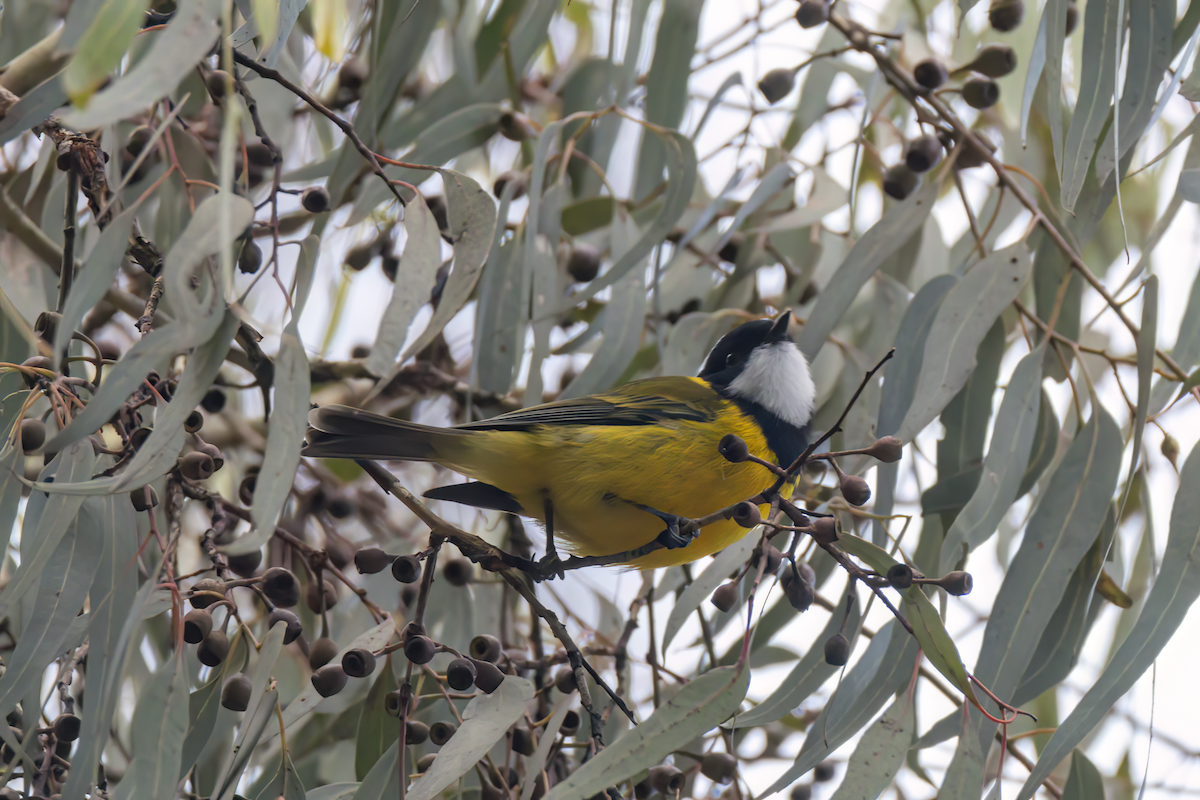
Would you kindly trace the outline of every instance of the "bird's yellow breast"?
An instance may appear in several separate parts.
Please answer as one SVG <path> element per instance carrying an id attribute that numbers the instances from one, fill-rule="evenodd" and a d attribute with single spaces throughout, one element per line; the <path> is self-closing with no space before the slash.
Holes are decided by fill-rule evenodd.
<path id="1" fill-rule="evenodd" d="M 745 440 L 752 454 L 772 462 L 776 461 L 759 426 L 735 404 L 719 399 L 715 421 L 668 420 L 646 425 L 545 426 L 525 431 L 480 431 L 469 464 L 452 465 L 455 469 L 512 494 L 529 515 L 545 522 L 543 510 L 546 498 L 553 504 L 555 534 L 578 555 L 608 555 L 635 549 L 655 539 L 666 528 L 662 520 L 632 504 L 641 504 L 665 513 L 690 518 L 701 517 L 750 498 L 772 484 L 775 476 L 758 464 L 728 462 L 717 450 L 720 439 L 731 432 Z M 641 569 L 685 563 L 720 550 L 744 536 L 748 531 L 727 519 L 705 527 L 694 541 L 679 550 L 660 549 L 630 563 Z"/>

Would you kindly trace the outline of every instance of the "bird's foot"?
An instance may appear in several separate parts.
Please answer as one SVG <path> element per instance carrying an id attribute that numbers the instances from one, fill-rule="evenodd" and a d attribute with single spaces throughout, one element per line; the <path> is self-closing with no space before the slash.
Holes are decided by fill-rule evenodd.
<path id="1" fill-rule="evenodd" d="M 526 571 L 536 583 L 555 578 L 561 579 L 565 576 L 564 561 L 560 559 L 556 550 L 550 550 L 547 554 L 533 564 L 532 569 Z"/>
<path id="2" fill-rule="evenodd" d="M 677 549 L 685 547 L 697 537 L 699 532 L 690 519 L 671 515 L 661 515 L 668 527 L 658 535 L 657 540 L 667 549 Z"/>

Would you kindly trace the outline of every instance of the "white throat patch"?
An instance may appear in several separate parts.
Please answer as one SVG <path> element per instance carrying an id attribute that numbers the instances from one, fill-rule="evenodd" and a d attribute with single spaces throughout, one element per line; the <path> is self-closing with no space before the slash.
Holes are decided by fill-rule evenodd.
<path id="1" fill-rule="evenodd" d="M 753 350 L 743 372 L 727 387 L 730 393 L 759 404 L 788 423 L 800 427 L 808 423 L 813 414 L 815 402 L 815 389 L 807 359 L 793 342 L 783 341 L 760 346 Z"/>

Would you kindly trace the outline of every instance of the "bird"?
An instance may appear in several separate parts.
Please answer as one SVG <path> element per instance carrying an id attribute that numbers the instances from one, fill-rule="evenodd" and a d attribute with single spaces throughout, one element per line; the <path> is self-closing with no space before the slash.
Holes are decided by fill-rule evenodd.
<path id="1" fill-rule="evenodd" d="M 425 491 L 425 498 L 518 514 L 546 524 L 548 557 L 556 558 L 555 538 L 576 556 L 609 556 L 628 553 L 658 540 L 665 546 L 622 562 L 622 566 L 647 569 L 687 563 L 722 550 L 748 533 L 732 519 L 721 519 L 696 531 L 681 532 L 678 522 L 703 517 L 756 496 L 775 482 L 777 476 L 759 463 L 728 461 L 717 449 L 722 438 L 731 433 L 744 439 L 750 454 L 787 469 L 808 446 L 816 393 L 808 362 L 789 334 L 790 310 L 775 318 L 748 321 L 723 336 L 707 355 L 697 376 L 667 376 L 636 380 L 606 392 L 542 404 L 447 428 L 429 426 L 332 404 L 311 410 L 303 455 L 317 457 L 434 462 L 473 480 Z"/>

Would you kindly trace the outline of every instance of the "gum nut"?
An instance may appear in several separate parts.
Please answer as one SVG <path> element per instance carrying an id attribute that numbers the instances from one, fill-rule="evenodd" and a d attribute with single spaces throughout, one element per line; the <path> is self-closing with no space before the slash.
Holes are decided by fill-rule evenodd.
<path id="1" fill-rule="evenodd" d="M 762 522 L 759 508 L 754 504 L 747 501 L 744 501 L 737 504 L 733 509 L 731 519 L 740 526 L 748 529 L 753 528 Z"/>
<path id="2" fill-rule="evenodd" d="M 192 586 L 192 594 L 189 600 L 194 609 L 205 609 L 221 600 L 217 597 L 212 596 L 213 593 L 224 596 L 225 590 L 223 581 L 212 579 L 202 579 Z"/>
<path id="3" fill-rule="evenodd" d="M 322 697 L 329 697 L 338 693 L 346 686 L 348 677 L 339 664 L 327 664 L 314 672 L 311 678 L 312 685 Z"/>
<path id="4" fill-rule="evenodd" d="M 80 736 L 82 721 L 77 715 L 67 713 L 61 715 L 55 719 L 52 726 L 54 731 L 55 738 L 60 741 L 67 742 L 73 742 Z"/>
<path id="5" fill-rule="evenodd" d="M 30 418 L 21 421 L 20 432 L 22 451 L 27 454 L 36 451 L 46 442 L 46 426 L 41 420 Z"/>
<path id="6" fill-rule="evenodd" d="M 376 574 L 389 566 L 395 557 L 388 554 L 379 548 L 367 547 L 357 551 L 354 556 L 354 563 L 360 574 Z"/>
<path id="7" fill-rule="evenodd" d="M 890 586 L 897 589 L 906 589 L 913 584 L 913 571 L 911 567 L 906 564 L 898 563 L 889 568 L 885 576 Z"/>
<path id="8" fill-rule="evenodd" d="M 313 670 L 317 670 L 329 663 L 337 654 L 339 650 L 338 646 L 331 639 L 322 637 L 317 639 L 310 647 L 308 657 L 310 666 Z"/>
<path id="9" fill-rule="evenodd" d="M 290 570 L 280 567 L 272 567 L 263 574 L 261 587 L 264 594 L 275 605 L 289 608 L 298 604 L 300 599 L 300 585 L 294 574 Z"/>
<path id="10" fill-rule="evenodd" d="M 202 452 L 194 451 L 177 460 L 177 466 L 181 475 L 188 480 L 197 481 L 203 481 L 210 477 L 215 470 L 215 463 L 211 457 Z"/>
<path id="11" fill-rule="evenodd" d="M 436 647 L 433 641 L 425 636 L 415 636 L 406 640 L 403 648 L 405 655 L 411 663 L 420 665 L 427 663 L 432 659 L 436 652 Z"/>
<path id="12" fill-rule="evenodd" d="M 1010 32 L 1020 25 L 1024 17 L 1025 7 L 1023 0 L 994 0 L 989 7 L 988 16 L 990 26 L 995 30 L 1001 32 Z"/>
<path id="13" fill-rule="evenodd" d="M 905 164 L 916 173 L 923 173 L 933 168 L 941 159 L 943 155 L 943 148 L 937 137 L 929 134 L 924 134 L 913 139 L 909 144 L 905 156 Z"/>
<path id="14" fill-rule="evenodd" d="M 983 46 L 969 66 L 969 68 L 976 72 L 991 78 L 997 78 L 1005 76 L 1011 73 L 1017 68 L 1018 60 L 1014 49 L 1007 45 L 994 43 Z"/>
<path id="15" fill-rule="evenodd" d="M 206 610 L 195 608 L 185 614 L 183 618 L 183 640 L 189 644 L 198 644 L 212 632 L 213 622 L 211 614 Z"/>
<path id="16" fill-rule="evenodd" d="M 247 239 L 240 251 L 237 265 L 240 272 L 244 274 L 254 274 L 258 272 L 262 265 L 263 257 L 262 250 L 254 241 Z"/>
<path id="17" fill-rule="evenodd" d="M 829 13 L 829 5 L 827 0 L 802 0 L 795 14 L 795 18 L 801 27 L 807 29 L 816 27 L 827 22 Z"/>
<path id="18" fill-rule="evenodd" d="M 429 739 L 431 743 L 437 746 L 441 746 L 447 743 L 457 730 L 457 725 L 450 722 L 442 721 L 438 721 L 429 726 Z"/>
<path id="19" fill-rule="evenodd" d="M 484 634 L 475 636 L 471 641 L 468 648 L 471 657 L 475 659 L 490 662 L 494 662 L 498 660 L 502 651 L 502 647 L 500 642 L 496 637 Z"/>
<path id="20" fill-rule="evenodd" d="M 969 106 L 978 109 L 986 109 L 996 104 L 999 100 L 1000 92 L 998 85 L 989 79 L 982 77 L 972 77 L 963 83 L 961 91 L 963 99 Z"/>
<path id="21" fill-rule="evenodd" d="M 876 441 L 871 447 L 867 449 L 866 454 L 883 463 L 893 463 L 900 460 L 903 454 L 903 447 L 899 438 L 894 436 L 886 436 L 876 440 Z"/>
<path id="22" fill-rule="evenodd" d="M 684 783 L 685 777 L 684 773 L 674 765 L 660 764 L 649 769 L 648 780 L 652 788 L 661 794 L 668 796 L 673 796 L 677 794 Z"/>
<path id="23" fill-rule="evenodd" d="M 318 614 L 335 606 L 338 598 L 337 588 L 330 581 L 326 580 L 319 582 L 314 580 L 309 582 L 305 592 L 305 600 L 308 607 L 314 614 Z"/>
<path id="24" fill-rule="evenodd" d="M 394 578 L 401 583 L 410 584 L 416 582 L 421 576 L 421 566 L 419 560 L 414 555 L 402 555 L 394 559 L 391 564 L 391 571 Z"/>
<path id="25" fill-rule="evenodd" d="M 812 537 L 819 544 L 827 545 L 836 542 L 838 538 L 836 522 L 833 517 L 819 517 L 812 520 L 811 526 L 813 529 Z"/>
<path id="26" fill-rule="evenodd" d="M 718 445 L 718 451 L 724 458 L 732 463 L 741 463 L 747 461 L 750 455 L 747 443 L 740 437 L 735 434 L 726 434 L 720 441 Z"/>
<path id="27" fill-rule="evenodd" d="M 321 213 L 329 210 L 330 204 L 330 197 L 326 189 L 320 186 L 313 186 L 305 189 L 301 195 L 301 203 L 303 208 L 311 213 Z"/>
<path id="28" fill-rule="evenodd" d="M 919 176 L 905 163 L 898 163 L 888 168 L 883 175 L 882 188 L 886 195 L 898 200 L 902 200 L 908 197 L 916 188 L 919 183 Z"/>
<path id="29" fill-rule="evenodd" d="M 262 561 L 263 555 L 261 550 L 253 550 L 246 553 L 227 556 L 227 562 L 231 571 L 243 578 L 253 577 Z"/>
<path id="30" fill-rule="evenodd" d="M 570 254 L 567 259 L 567 272 L 575 282 L 584 283 L 591 281 L 598 275 L 601 263 L 601 254 L 598 248 L 585 242 L 577 242 L 571 249 Z"/>
<path id="31" fill-rule="evenodd" d="M 726 784 L 731 782 L 737 774 L 738 763 L 735 757 L 727 753 L 715 753 L 707 753 L 701 761 L 700 770 L 701 774 L 718 784 Z"/>
<path id="32" fill-rule="evenodd" d="M 569 694 L 577 690 L 578 687 L 574 671 L 568 665 L 559 669 L 555 675 L 554 682 L 557 689 L 564 694 Z"/>
<path id="33" fill-rule="evenodd" d="M 199 644 L 196 652 L 198 660 L 203 664 L 210 667 L 214 667 L 222 663 L 227 656 L 230 648 L 229 642 L 225 634 L 218 630 L 212 630 Z"/>
<path id="34" fill-rule="evenodd" d="M 767 72 L 758 83 L 758 88 L 768 103 L 772 105 L 782 100 L 791 92 L 795 85 L 795 72 L 789 68 L 776 68 Z"/>
<path id="35" fill-rule="evenodd" d="M 276 608 L 270 614 L 268 620 L 268 627 L 272 628 L 277 624 L 281 623 L 285 625 L 283 643 L 290 644 L 300 637 L 303 632 L 303 626 L 298 616 L 293 612 L 286 609 Z"/>
<path id="36" fill-rule="evenodd" d="M 443 568 L 443 576 L 447 582 L 454 586 L 460 587 L 468 585 L 474 579 L 474 566 L 470 561 L 464 558 L 453 558 L 448 560 Z"/>
<path id="37" fill-rule="evenodd" d="M 376 656 L 372 651 L 361 648 L 355 648 L 346 652 L 341 659 L 341 666 L 343 670 L 349 677 L 360 678 L 369 676 L 376 669 Z"/>
<path id="38" fill-rule="evenodd" d="M 468 691 L 473 687 L 477 673 L 476 667 L 470 659 L 461 657 L 453 659 L 447 667 L 446 672 L 447 684 L 456 691 Z"/>
<path id="39" fill-rule="evenodd" d="M 943 85 L 949 78 L 948 70 L 939 60 L 932 58 L 926 58 L 914 65 L 913 70 L 914 81 L 924 88 L 930 90 L 936 89 Z"/>
<path id="40" fill-rule="evenodd" d="M 252 680 L 243 673 L 237 673 L 228 677 L 222 685 L 220 702 L 223 707 L 236 712 L 243 712 L 248 708 L 252 687 Z"/>
<path id="41" fill-rule="evenodd" d="M 474 660 L 477 672 L 475 680 L 475 685 L 487 694 L 491 694 L 500 686 L 504 679 L 504 673 L 493 663 L 486 661 Z"/>
<path id="42" fill-rule="evenodd" d="M 869 485 L 861 476 L 845 475 L 840 479 L 840 490 L 844 498 L 851 504 L 855 506 L 862 506 L 871 498 L 871 490 Z"/>
<path id="43" fill-rule="evenodd" d="M 969 573 L 962 571 L 953 571 L 944 576 L 939 583 L 948 593 L 957 596 L 964 596 L 970 593 L 973 587 L 973 578 Z"/>
<path id="44" fill-rule="evenodd" d="M 414 720 L 406 720 L 405 727 L 405 743 L 409 745 L 417 745 L 422 744 L 429 739 L 430 727 L 426 724 L 420 721 Z M 395 705 L 398 711 L 399 705 L 398 702 Z"/>
<path id="45" fill-rule="evenodd" d="M 826 663 L 833 666 L 844 666 L 848 660 L 850 648 L 848 640 L 842 633 L 837 633 L 827 639 L 824 646 L 824 654 Z"/>
<path id="46" fill-rule="evenodd" d="M 138 512 L 143 512 L 157 506 L 159 501 L 156 491 L 153 487 L 142 487 L 131 491 L 130 496 L 134 510 Z"/>
<path id="47" fill-rule="evenodd" d="M 722 612 L 729 612 L 737 603 L 740 596 L 739 585 L 735 582 L 729 582 L 722 585 L 715 590 L 711 598 L 712 604 Z"/>

